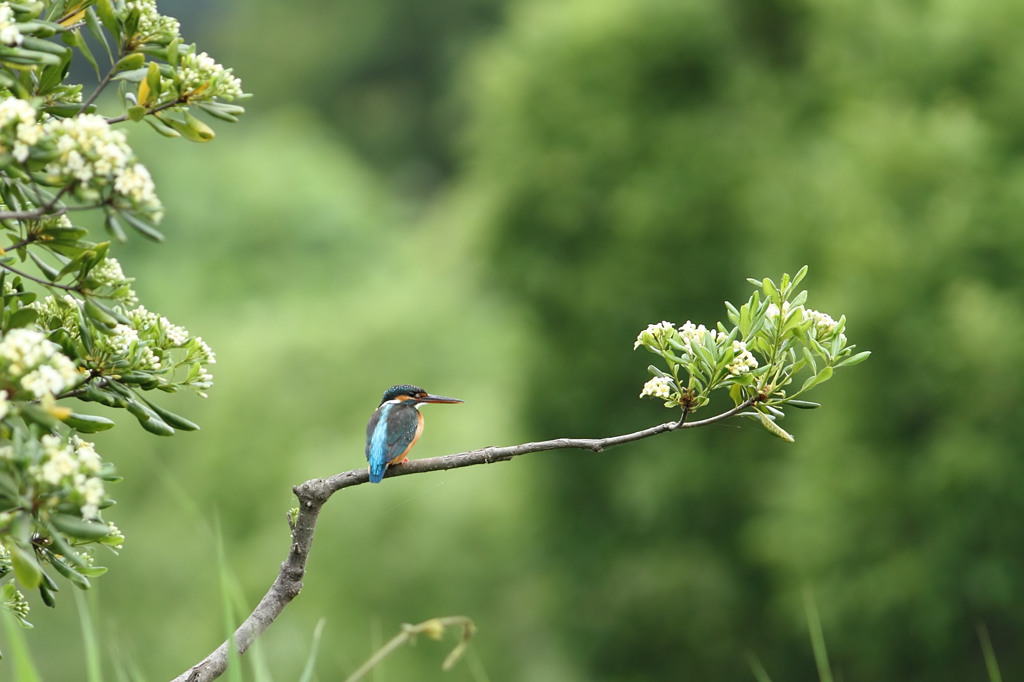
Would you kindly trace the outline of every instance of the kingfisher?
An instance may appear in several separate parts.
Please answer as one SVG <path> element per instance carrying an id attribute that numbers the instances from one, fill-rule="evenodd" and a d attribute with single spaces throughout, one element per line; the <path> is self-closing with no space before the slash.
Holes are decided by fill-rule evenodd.
<path id="1" fill-rule="evenodd" d="M 424 419 L 419 410 L 424 403 L 463 403 L 460 399 L 430 394 L 418 386 L 404 384 L 390 387 L 384 393 L 380 404 L 371 417 L 367 426 L 365 454 L 369 464 L 369 481 L 376 484 L 381 481 L 388 466 L 407 461 L 407 455 L 423 432 Z"/>

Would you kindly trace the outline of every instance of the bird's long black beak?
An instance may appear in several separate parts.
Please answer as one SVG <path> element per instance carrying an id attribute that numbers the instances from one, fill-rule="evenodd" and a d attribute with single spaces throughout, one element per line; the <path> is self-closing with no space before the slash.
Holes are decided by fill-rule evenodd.
<path id="1" fill-rule="evenodd" d="M 427 395 L 416 399 L 417 402 L 430 403 L 443 403 L 454 404 L 464 402 L 460 399 L 436 395 L 428 394 Z"/>

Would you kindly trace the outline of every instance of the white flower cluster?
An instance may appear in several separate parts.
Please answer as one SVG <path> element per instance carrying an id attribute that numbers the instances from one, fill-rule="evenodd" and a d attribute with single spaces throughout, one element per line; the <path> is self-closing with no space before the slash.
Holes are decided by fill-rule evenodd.
<path id="1" fill-rule="evenodd" d="M 74 363 L 60 351 L 59 347 L 47 339 L 40 331 L 18 328 L 8 331 L 0 340 L 0 375 L 4 384 L 15 388 L 13 397 L 18 398 L 19 389 L 27 393 L 30 399 L 50 398 L 77 384 L 81 378 Z M 5 395 L 5 399 L 13 396 Z"/>
<path id="2" fill-rule="evenodd" d="M 675 330 L 673 324 L 667 321 L 663 321 L 657 324 L 651 324 L 644 330 L 640 332 L 634 344 L 634 351 L 642 345 L 654 344 L 664 336 L 673 334 Z"/>
<path id="3" fill-rule="evenodd" d="M 805 309 L 805 318 L 812 319 L 811 336 L 820 341 L 830 341 L 835 335 L 839 323 L 829 315 L 812 309 Z M 845 346 L 845 334 L 840 333 L 840 337 L 843 341 Z"/>
<path id="4" fill-rule="evenodd" d="M 156 221 L 162 216 L 162 206 L 155 192 L 155 186 L 148 171 L 136 161 L 123 132 L 112 130 L 103 116 L 86 114 L 64 119 L 51 119 L 44 124 L 43 133 L 54 141 L 57 157 L 45 166 L 49 182 L 55 185 L 78 183 L 79 194 L 91 199 L 100 198 L 99 190 L 111 185 L 117 193 L 126 198 L 137 208 L 144 210 Z"/>
<path id="5" fill-rule="evenodd" d="M 733 362 L 728 365 L 727 369 L 734 377 L 750 371 L 758 367 L 758 362 L 749 350 L 744 341 L 734 340 L 731 345 L 735 354 Z"/>
<path id="6" fill-rule="evenodd" d="M 147 310 L 143 305 L 125 313 L 132 329 L 137 332 L 138 341 L 135 347 L 144 349 L 153 353 L 154 370 L 164 366 L 170 368 L 188 365 L 190 370 L 184 383 L 197 391 L 201 396 L 206 397 L 204 391 L 212 386 L 213 376 L 204 366 L 216 363 L 215 353 L 200 337 L 192 337 L 186 328 L 172 323 L 167 318 Z M 170 352 L 175 349 L 181 349 L 175 356 Z"/>
<path id="7" fill-rule="evenodd" d="M 671 379 L 667 377 L 662 377 L 658 376 L 653 378 L 646 382 L 640 394 L 640 397 L 650 396 L 667 400 L 670 396 L 673 383 Z"/>
<path id="8" fill-rule="evenodd" d="M 766 315 L 769 319 L 776 320 L 780 317 L 780 308 L 774 303 L 770 303 L 767 308 Z M 789 301 L 783 301 L 783 306 L 781 312 L 787 316 L 790 310 L 790 305 Z"/>
<path id="9" fill-rule="evenodd" d="M 8 2 L 0 2 L 0 42 L 7 46 L 16 46 L 22 44 L 23 37 L 16 23 L 13 9 Z"/>
<path id="10" fill-rule="evenodd" d="M 43 126 L 37 121 L 37 112 L 27 101 L 14 97 L 9 97 L 0 101 L 0 136 L 0 152 L 9 151 L 18 162 L 25 162 L 29 155 L 30 148 L 38 143 L 43 131 Z M 0 27 L 0 42 L 4 42 L 2 38 L 3 30 Z M 5 6 L 0 5 L 0 14 Z M 2 18 L 0 18 L 0 26 L 2 26 Z"/>
<path id="11" fill-rule="evenodd" d="M 233 75 L 232 69 L 223 67 L 205 52 L 197 54 L 191 52 L 181 56 L 175 77 L 181 96 L 189 98 L 201 95 L 203 99 L 218 97 L 230 100 L 243 95 L 241 80 Z"/>
<path id="12" fill-rule="evenodd" d="M 693 348 L 694 345 L 700 345 L 704 343 L 704 339 L 709 335 L 712 340 L 718 342 L 724 341 L 728 335 L 713 329 L 709 330 L 703 324 L 695 325 L 689 320 L 677 330 L 686 352 L 691 355 L 695 355 Z"/>
<path id="13" fill-rule="evenodd" d="M 159 14 L 155 0 L 128 0 L 124 5 L 124 16 L 136 11 L 140 12 L 136 39 L 142 43 L 152 39 L 158 39 L 168 42 L 180 34 L 180 24 L 177 19 Z"/>
<path id="14" fill-rule="evenodd" d="M 112 295 L 127 305 L 136 305 L 138 300 L 136 295 L 129 285 L 135 280 L 125 276 L 118 260 L 114 258 L 107 257 L 90 271 L 91 286 L 95 290 L 105 289 L 110 291 Z"/>
<path id="15" fill-rule="evenodd" d="M 74 435 L 67 441 L 57 436 L 48 434 L 39 439 L 42 446 L 42 458 L 28 470 L 40 483 L 55 489 L 69 488 L 79 504 L 82 517 L 86 519 L 96 519 L 99 515 L 99 507 L 104 502 L 105 491 L 102 479 L 97 476 L 102 466 L 102 461 L 93 444 Z"/>

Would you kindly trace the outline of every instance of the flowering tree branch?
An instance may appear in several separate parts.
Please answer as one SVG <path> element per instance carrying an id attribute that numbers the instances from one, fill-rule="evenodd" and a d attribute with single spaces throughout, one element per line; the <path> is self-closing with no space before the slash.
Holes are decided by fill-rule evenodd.
<path id="1" fill-rule="evenodd" d="M 438 457 L 411 461 L 387 469 L 386 478 L 506 461 L 523 454 L 562 449 L 579 449 L 600 452 L 607 448 L 682 429 L 706 426 L 739 415 L 757 420 L 768 432 L 790 443 L 794 438 L 777 424 L 788 408 L 812 409 L 818 405 L 796 398 L 832 377 L 835 369 L 860 363 L 871 354 L 866 351 L 855 354 L 845 335 L 845 317 L 835 318 L 804 306 L 807 293 L 796 288 L 806 274 L 806 265 L 793 278 L 784 273 L 778 285 L 770 279 L 748 281 L 760 288 L 740 307 L 725 303 L 731 328 L 720 322 L 711 328 L 689 322 L 679 326 L 666 321 L 650 325 L 638 335 L 633 349 L 644 348 L 658 357 L 664 369 L 653 365 L 648 368 L 654 377 L 645 384 L 639 396 L 661 399 L 666 407 L 680 410 L 680 419 L 639 431 L 605 438 L 562 438 L 504 447 L 490 447 Z M 226 670 L 230 645 L 243 654 L 300 591 L 320 509 L 335 492 L 370 481 L 367 469 L 359 469 L 305 482 L 293 489 L 300 505 L 289 518 L 293 536 L 289 551 L 277 578 L 251 614 L 229 639 L 203 660 L 176 678 L 174 682 L 198 682 L 216 679 Z M 700 421 L 686 421 L 689 416 L 710 402 L 712 392 L 728 391 L 735 407 Z M 797 375 L 807 375 L 803 382 L 794 387 Z"/>
<path id="2" fill-rule="evenodd" d="M 290 516 L 291 542 L 287 557 L 282 564 L 277 578 L 252 612 L 234 633 L 233 642 L 239 652 L 244 653 L 257 637 L 261 635 L 300 591 L 319 513 L 333 494 L 345 488 L 368 483 L 369 477 L 366 468 L 343 472 L 327 478 L 312 479 L 292 489 L 299 501 L 298 514 Z M 576 449 L 600 452 L 611 447 L 682 429 L 705 426 L 725 420 L 752 406 L 760 398 L 752 397 L 729 410 L 703 420 L 687 422 L 685 411 L 679 420 L 663 423 L 640 431 L 603 438 L 561 438 L 503 447 L 490 447 L 436 457 L 413 460 L 388 468 L 385 477 L 395 477 L 507 461 L 517 456 L 538 452 L 565 449 Z M 204 659 L 175 678 L 173 682 L 206 682 L 218 678 L 227 668 L 231 640 L 224 642 Z"/>

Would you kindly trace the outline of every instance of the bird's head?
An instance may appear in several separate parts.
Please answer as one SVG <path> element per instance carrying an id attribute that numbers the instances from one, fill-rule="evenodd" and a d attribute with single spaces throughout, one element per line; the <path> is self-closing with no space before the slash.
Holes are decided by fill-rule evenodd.
<path id="1" fill-rule="evenodd" d="M 404 384 L 391 387 L 384 392 L 380 405 L 390 402 L 403 402 L 407 401 L 414 405 L 418 405 L 422 403 L 446 403 L 451 404 L 462 403 L 462 400 L 454 398 L 430 394 L 423 389 L 414 385 Z"/>

